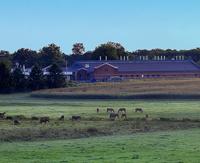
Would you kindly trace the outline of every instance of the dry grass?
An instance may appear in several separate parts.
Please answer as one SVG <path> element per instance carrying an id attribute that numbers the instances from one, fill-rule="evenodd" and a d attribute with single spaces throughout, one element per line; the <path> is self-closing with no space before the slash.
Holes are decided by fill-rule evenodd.
<path id="1" fill-rule="evenodd" d="M 162 94 L 166 95 L 170 94 L 179 95 L 200 95 L 200 79 L 198 78 L 195 78 L 191 79 L 151 79 L 135 80 L 131 80 L 122 82 L 108 83 L 88 83 L 80 84 L 80 85 L 76 87 L 64 88 L 55 89 L 51 89 L 40 91 L 35 92 L 34 94 L 53 95 L 111 95 L 109 96 L 116 95 L 122 96 L 131 95 L 147 95 Z"/>
<path id="2" fill-rule="evenodd" d="M 117 135 L 127 135 L 140 132 L 145 132 L 166 131 L 179 130 L 195 128 L 199 128 L 200 124 L 200 120 L 194 120 L 188 119 L 186 120 L 182 119 L 180 120 L 172 118 L 152 119 L 146 120 L 142 118 L 130 118 L 127 120 L 118 119 L 114 121 L 108 120 L 102 120 L 98 121 L 92 120 L 82 120 L 78 122 L 74 122 L 67 120 L 61 122 L 56 120 L 52 120 L 47 124 L 41 124 L 37 121 L 21 120 L 21 125 L 15 126 L 10 122 L 6 120 L 1 120 L 0 123 L 2 125 L 6 124 L 11 127 L 5 128 L 0 128 L 0 142 L 7 141 L 27 141 L 51 139 L 63 139 L 82 138 L 94 136 Z"/>

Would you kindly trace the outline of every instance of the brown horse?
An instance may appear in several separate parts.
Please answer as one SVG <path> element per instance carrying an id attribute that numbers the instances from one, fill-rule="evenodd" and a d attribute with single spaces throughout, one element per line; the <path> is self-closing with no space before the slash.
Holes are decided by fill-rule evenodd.
<path id="1" fill-rule="evenodd" d="M 143 113 L 143 109 L 141 108 L 137 108 L 136 107 L 135 112 L 138 112 Z"/>
<path id="2" fill-rule="evenodd" d="M 113 112 L 114 113 L 115 112 L 113 108 L 107 108 L 107 112 Z"/>
<path id="3" fill-rule="evenodd" d="M 126 113 L 126 108 L 121 108 L 117 111 L 119 112 L 117 113 L 122 112 Z"/>

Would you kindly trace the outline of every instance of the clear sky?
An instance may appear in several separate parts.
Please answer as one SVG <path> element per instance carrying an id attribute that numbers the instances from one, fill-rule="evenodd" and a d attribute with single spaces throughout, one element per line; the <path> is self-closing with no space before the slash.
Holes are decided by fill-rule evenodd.
<path id="1" fill-rule="evenodd" d="M 127 50 L 131 51 L 139 49 L 144 49 L 161 48 L 165 49 L 169 48 L 174 49 L 188 49 L 200 47 L 200 0 L 0 0 L 0 49 L 4 50 L 8 50 L 12 52 L 22 47 L 37 50 L 51 43 L 55 43 L 61 46 L 62 51 L 70 54 L 73 43 L 78 42 L 83 42 L 87 50 L 94 50 L 95 47 L 100 44 L 109 41 L 120 42 Z"/>

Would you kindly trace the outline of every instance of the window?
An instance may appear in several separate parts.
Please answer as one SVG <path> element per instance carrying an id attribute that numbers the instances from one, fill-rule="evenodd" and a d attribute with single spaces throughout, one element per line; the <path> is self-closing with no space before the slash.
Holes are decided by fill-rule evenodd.
<path id="1" fill-rule="evenodd" d="M 89 64 L 85 64 L 85 68 L 89 68 L 90 67 Z"/>

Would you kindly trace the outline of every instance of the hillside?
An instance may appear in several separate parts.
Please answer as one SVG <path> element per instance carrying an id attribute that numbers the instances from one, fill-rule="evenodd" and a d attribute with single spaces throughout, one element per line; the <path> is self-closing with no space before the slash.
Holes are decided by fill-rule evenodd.
<path id="1" fill-rule="evenodd" d="M 135 98 L 140 98 L 145 97 L 143 98 L 153 97 L 157 98 L 161 97 L 170 96 L 173 98 L 173 96 L 185 96 L 193 98 L 200 98 L 200 78 L 195 78 L 191 79 L 153 79 L 133 80 L 121 82 L 109 83 L 82 83 L 76 87 L 64 88 L 54 89 L 50 89 L 39 91 L 32 93 L 32 96 L 43 97 L 50 97 L 55 96 L 53 97 L 74 98 Z"/>

